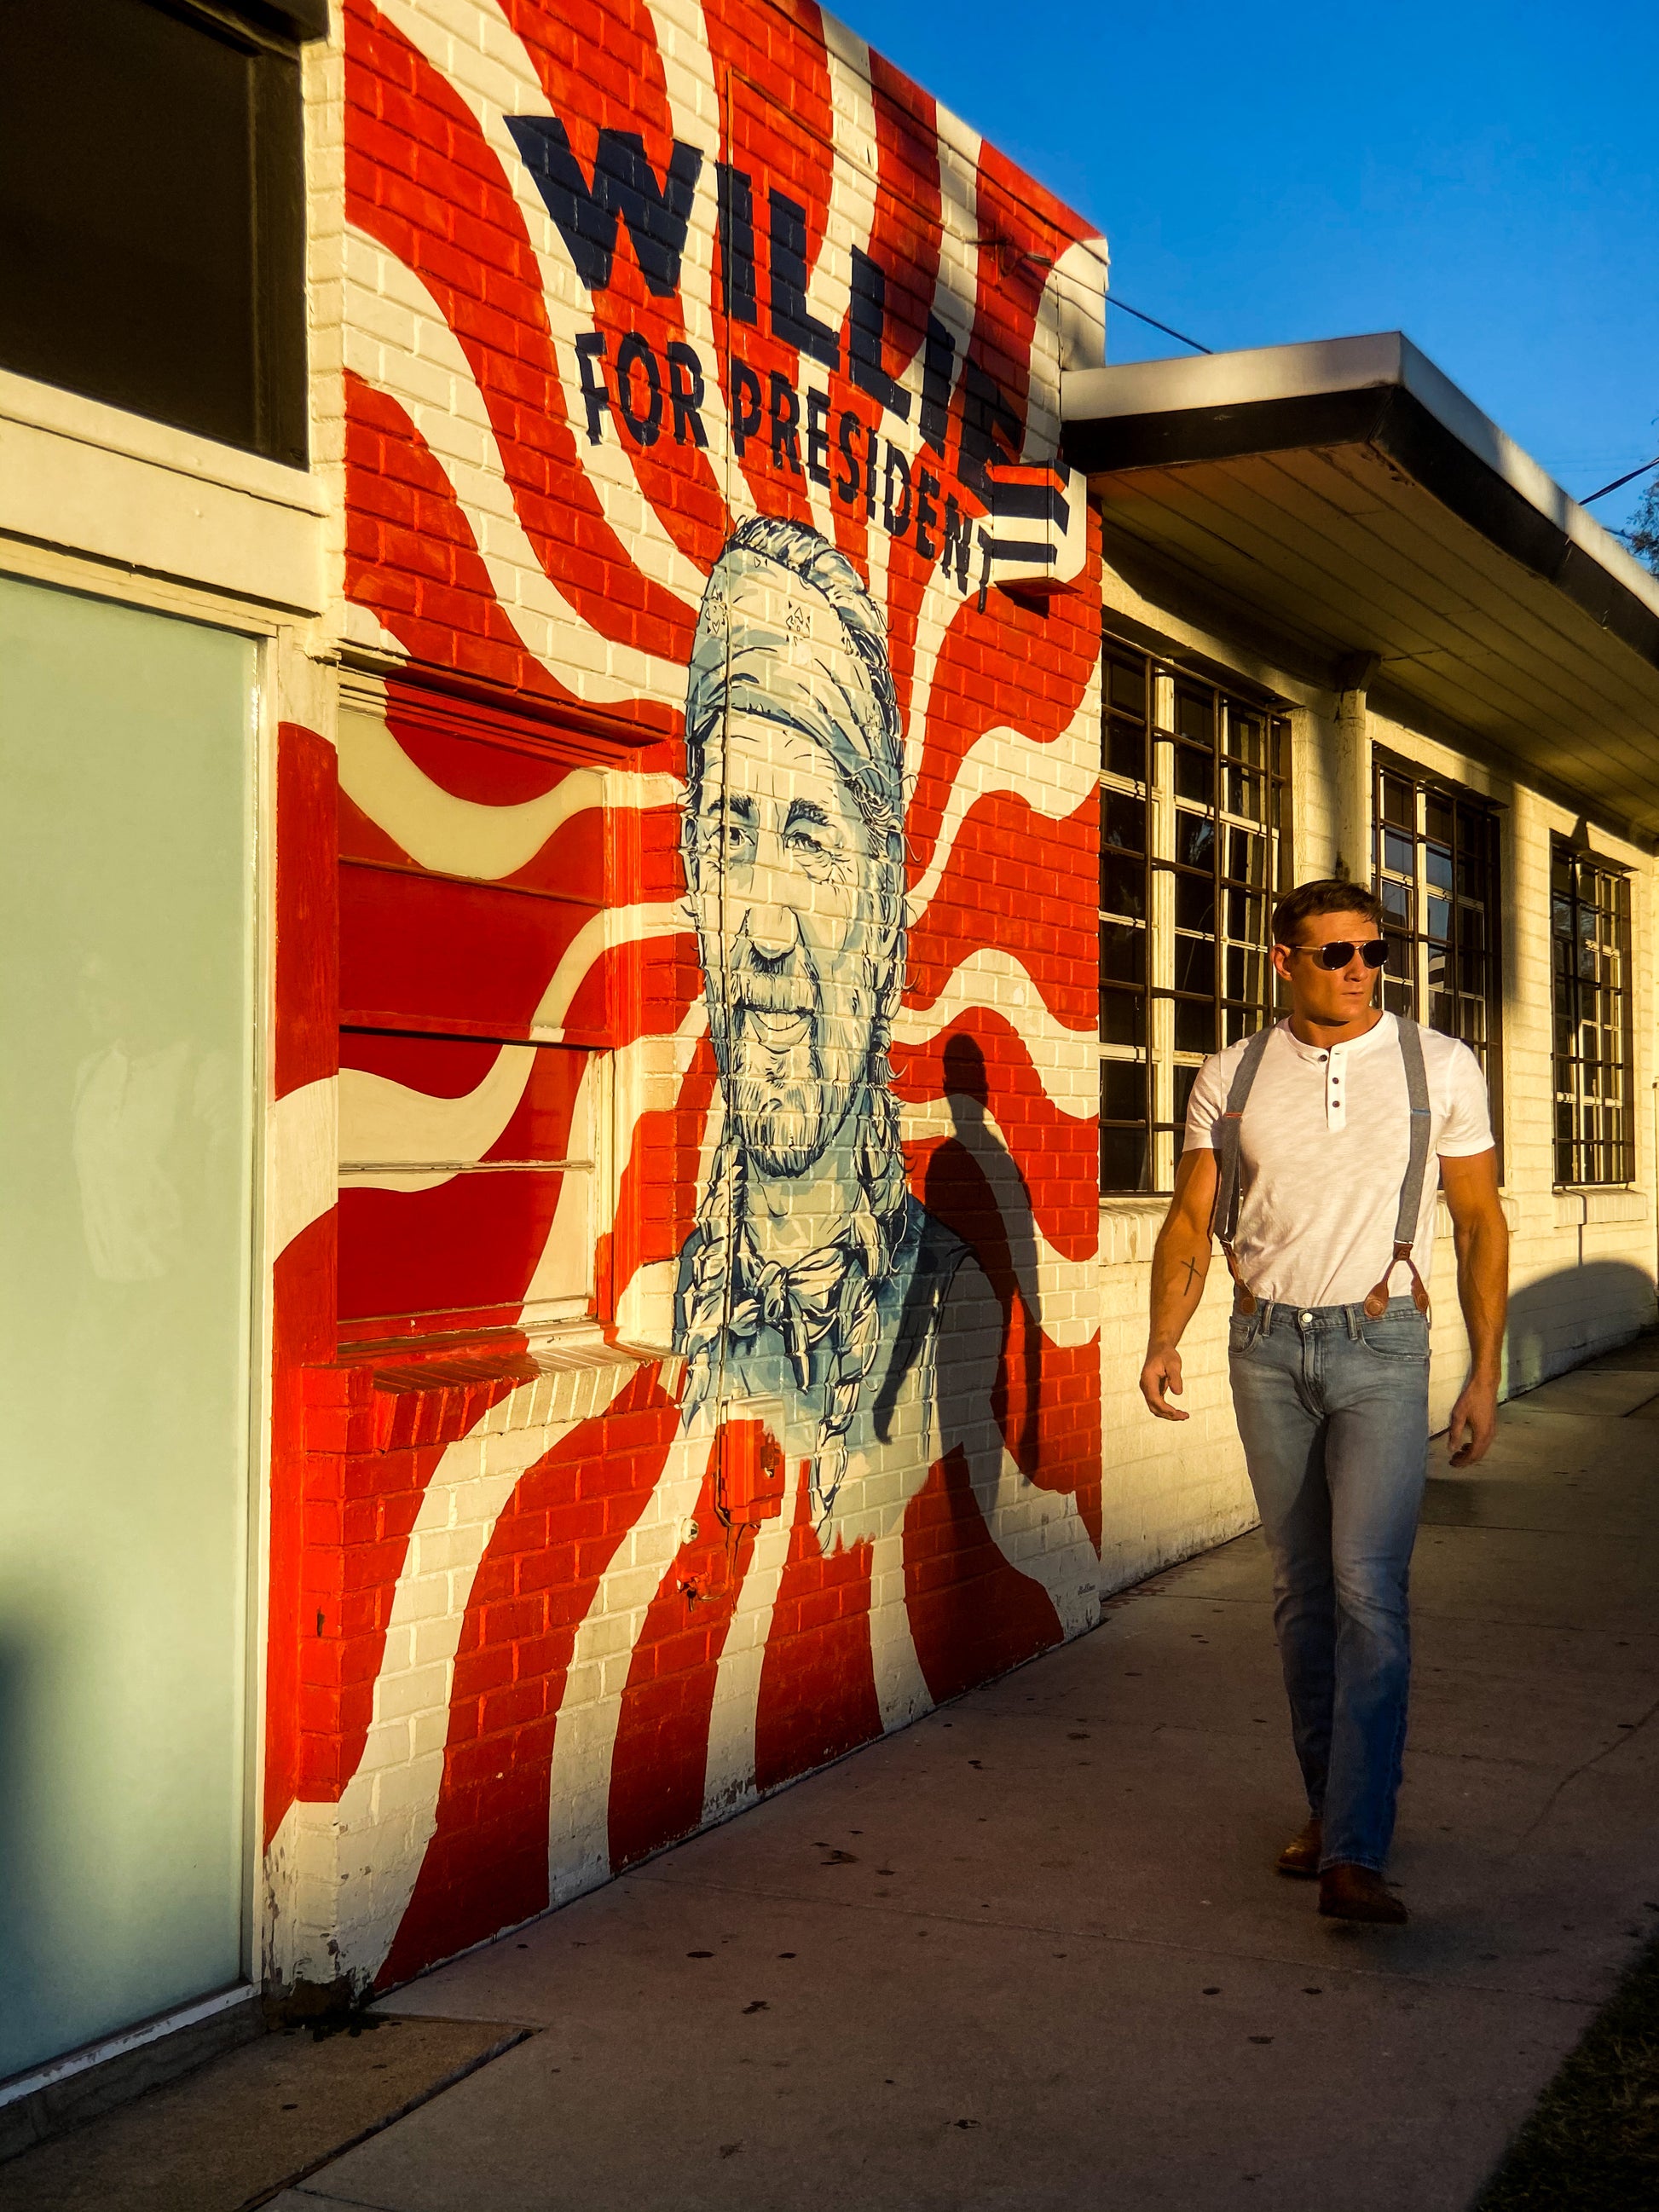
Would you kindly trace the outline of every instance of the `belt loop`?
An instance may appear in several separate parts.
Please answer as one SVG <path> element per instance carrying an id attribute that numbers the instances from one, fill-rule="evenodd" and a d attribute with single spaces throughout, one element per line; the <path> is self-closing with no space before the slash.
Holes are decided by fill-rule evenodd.
<path id="1" fill-rule="evenodd" d="M 1264 1338 L 1271 1334 L 1274 1317 L 1278 1310 L 1274 1302 L 1267 1301 L 1263 1303 L 1261 1310 L 1262 1316 L 1259 1334 Z"/>
<path id="2" fill-rule="evenodd" d="M 1347 1334 L 1351 1341 L 1358 1341 L 1362 1336 L 1358 1321 L 1358 1310 L 1352 1304 L 1344 1305 L 1343 1310 Z"/>

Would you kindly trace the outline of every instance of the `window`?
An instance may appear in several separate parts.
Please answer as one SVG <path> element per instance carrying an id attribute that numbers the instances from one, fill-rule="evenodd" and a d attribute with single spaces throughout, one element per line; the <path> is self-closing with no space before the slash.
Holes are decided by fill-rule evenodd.
<path id="1" fill-rule="evenodd" d="M 307 440 L 302 121 L 296 40 L 325 29 L 326 10 L 315 0 L 254 9 L 132 0 L 52 0 L 52 5 L 7 8 L 0 33 L 0 367 L 294 465 L 304 465 Z M 292 36 L 279 39 L 261 26 L 275 20 Z"/>
<path id="2" fill-rule="evenodd" d="M 553 1030 L 544 1027 L 524 977 L 552 975 L 564 953 L 629 892 L 633 855 L 606 842 L 604 768 L 588 741 L 537 715 L 461 702 L 404 681 L 345 687 L 338 718 L 341 748 L 392 742 L 419 761 L 441 787 L 497 805 L 520 793 L 528 764 L 544 788 L 556 783 L 566 809 L 556 858 L 510 885 L 455 872 L 440 853 L 416 860 L 399 853 L 368 815 L 345 809 L 338 843 L 339 1019 L 341 1068 L 434 1098 L 474 1090 L 495 1070 L 520 1101 L 499 1139 L 472 1161 L 433 1157 L 441 1139 L 420 1116 L 361 1146 L 343 1122 L 337 1290 L 342 1341 L 386 1345 L 492 1334 L 508 1319 L 536 1331 L 582 1320 L 592 1310 L 600 1200 L 596 1195 L 610 1091 L 614 1009 L 605 994 L 584 990 Z"/>
<path id="3" fill-rule="evenodd" d="M 1630 902 L 1628 879 L 1620 872 L 1598 864 L 1561 841 L 1553 841 L 1551 869 L 1556 1182 L 1565 1185 L 1628 1183 L 1634 1174 L 1631 1101 Z"/>
<path id="4" fill-rule="evenodd" d="M 1424 776 L 1410 766 L 1379 751 L 1375 760 L 1374 882 L 1382 903 L 1389 952 L 1383 991 L 1383 1005 L 1467 1043 L 1482 1066 L 1498 1127 L 1501 992 L 1498 918 L 1499 908 L 1498 817 L 1492 809 L 1457 787 Z"/>
<path id="5" fill-rule="evenodd" d="M 0 1559 L 4 1559 L 5 1852 L 28 1882 L 29 1908 L 0 1914 L 0 2080 L 239 1980 L 246 1866 L 244 1593 L 247 1588 L 254 1137 L 253 717 L 259 671 L 254 642 L 228 629 L 0 577 L 0 880 L 7 885 L 0 1007 L 6 1054 L 0 1201 L 7 1263 L 0 1297 L 0 1401 L 5 1407 L 5 1473 L 0 1479 Z"/>
<path id="6" fill-rule="evenodd" d="M 1290 730 L 1285 717 L 1110 641 L 1103 661 L 1100 940 L 1101 1184 L 1104 1192 L 1166 1191 L 1171 1187 L 1192 1083 L 1205 1056 L 1258 1028 L 1274 1003 L 1268 920 L 1288 857 L 1285 825 Z"/>

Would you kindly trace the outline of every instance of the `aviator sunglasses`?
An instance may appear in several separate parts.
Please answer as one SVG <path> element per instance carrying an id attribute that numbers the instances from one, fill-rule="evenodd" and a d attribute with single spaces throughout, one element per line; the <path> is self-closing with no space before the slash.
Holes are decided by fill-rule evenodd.
<path id="1" fill-rule="evenodd" d="M 1317 945 L 1294 945 L 1285 948 L 1288 951 L 1306 953 L 1315 957 L 1319 965 L 1328 970 L 1338 970 L 1348 965 L 1357 951 L 1367 969 L 1376 970 L 1383 968 L 1389 956 L 1389 944 L 1385 938 L 1378 937 L 1357 945 L 1352 940 L 1338 940 Z"/>

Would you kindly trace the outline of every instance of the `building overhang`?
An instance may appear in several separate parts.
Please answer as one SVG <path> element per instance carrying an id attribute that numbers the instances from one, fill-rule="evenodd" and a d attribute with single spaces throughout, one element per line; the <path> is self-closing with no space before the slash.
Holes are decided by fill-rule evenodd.
<path id="1" fill-rule="evenodd" d="M 1287 671 L 1333 690 L 1367 688 L 1377 709 L 1504 758 L 1647 843 L 1659 841 L 1659 582 L 1399 332 L 1066 373 L 1062 379 L 1062 451 L 1101 501 L 1108 560 L 1145 597 L 1274 653 Z"/>

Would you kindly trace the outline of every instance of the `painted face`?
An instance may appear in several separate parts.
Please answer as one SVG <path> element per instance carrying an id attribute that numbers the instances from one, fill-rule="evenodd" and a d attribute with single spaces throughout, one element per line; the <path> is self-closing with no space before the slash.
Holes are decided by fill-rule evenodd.
<path id="1" fill-rule="evenodd" d="M 828 753 L 805 734 L 740 712 L 708 744 L 699 807 L 690 829 L 695 860 L 694 902 L 710 1024 L 730 1112 L 740 1140 L 767 1174 L 800 1176 L 821 1156 L 852 1106 L 866 1071 L 878 984 L 878 865 L 866 824 Z"/>

